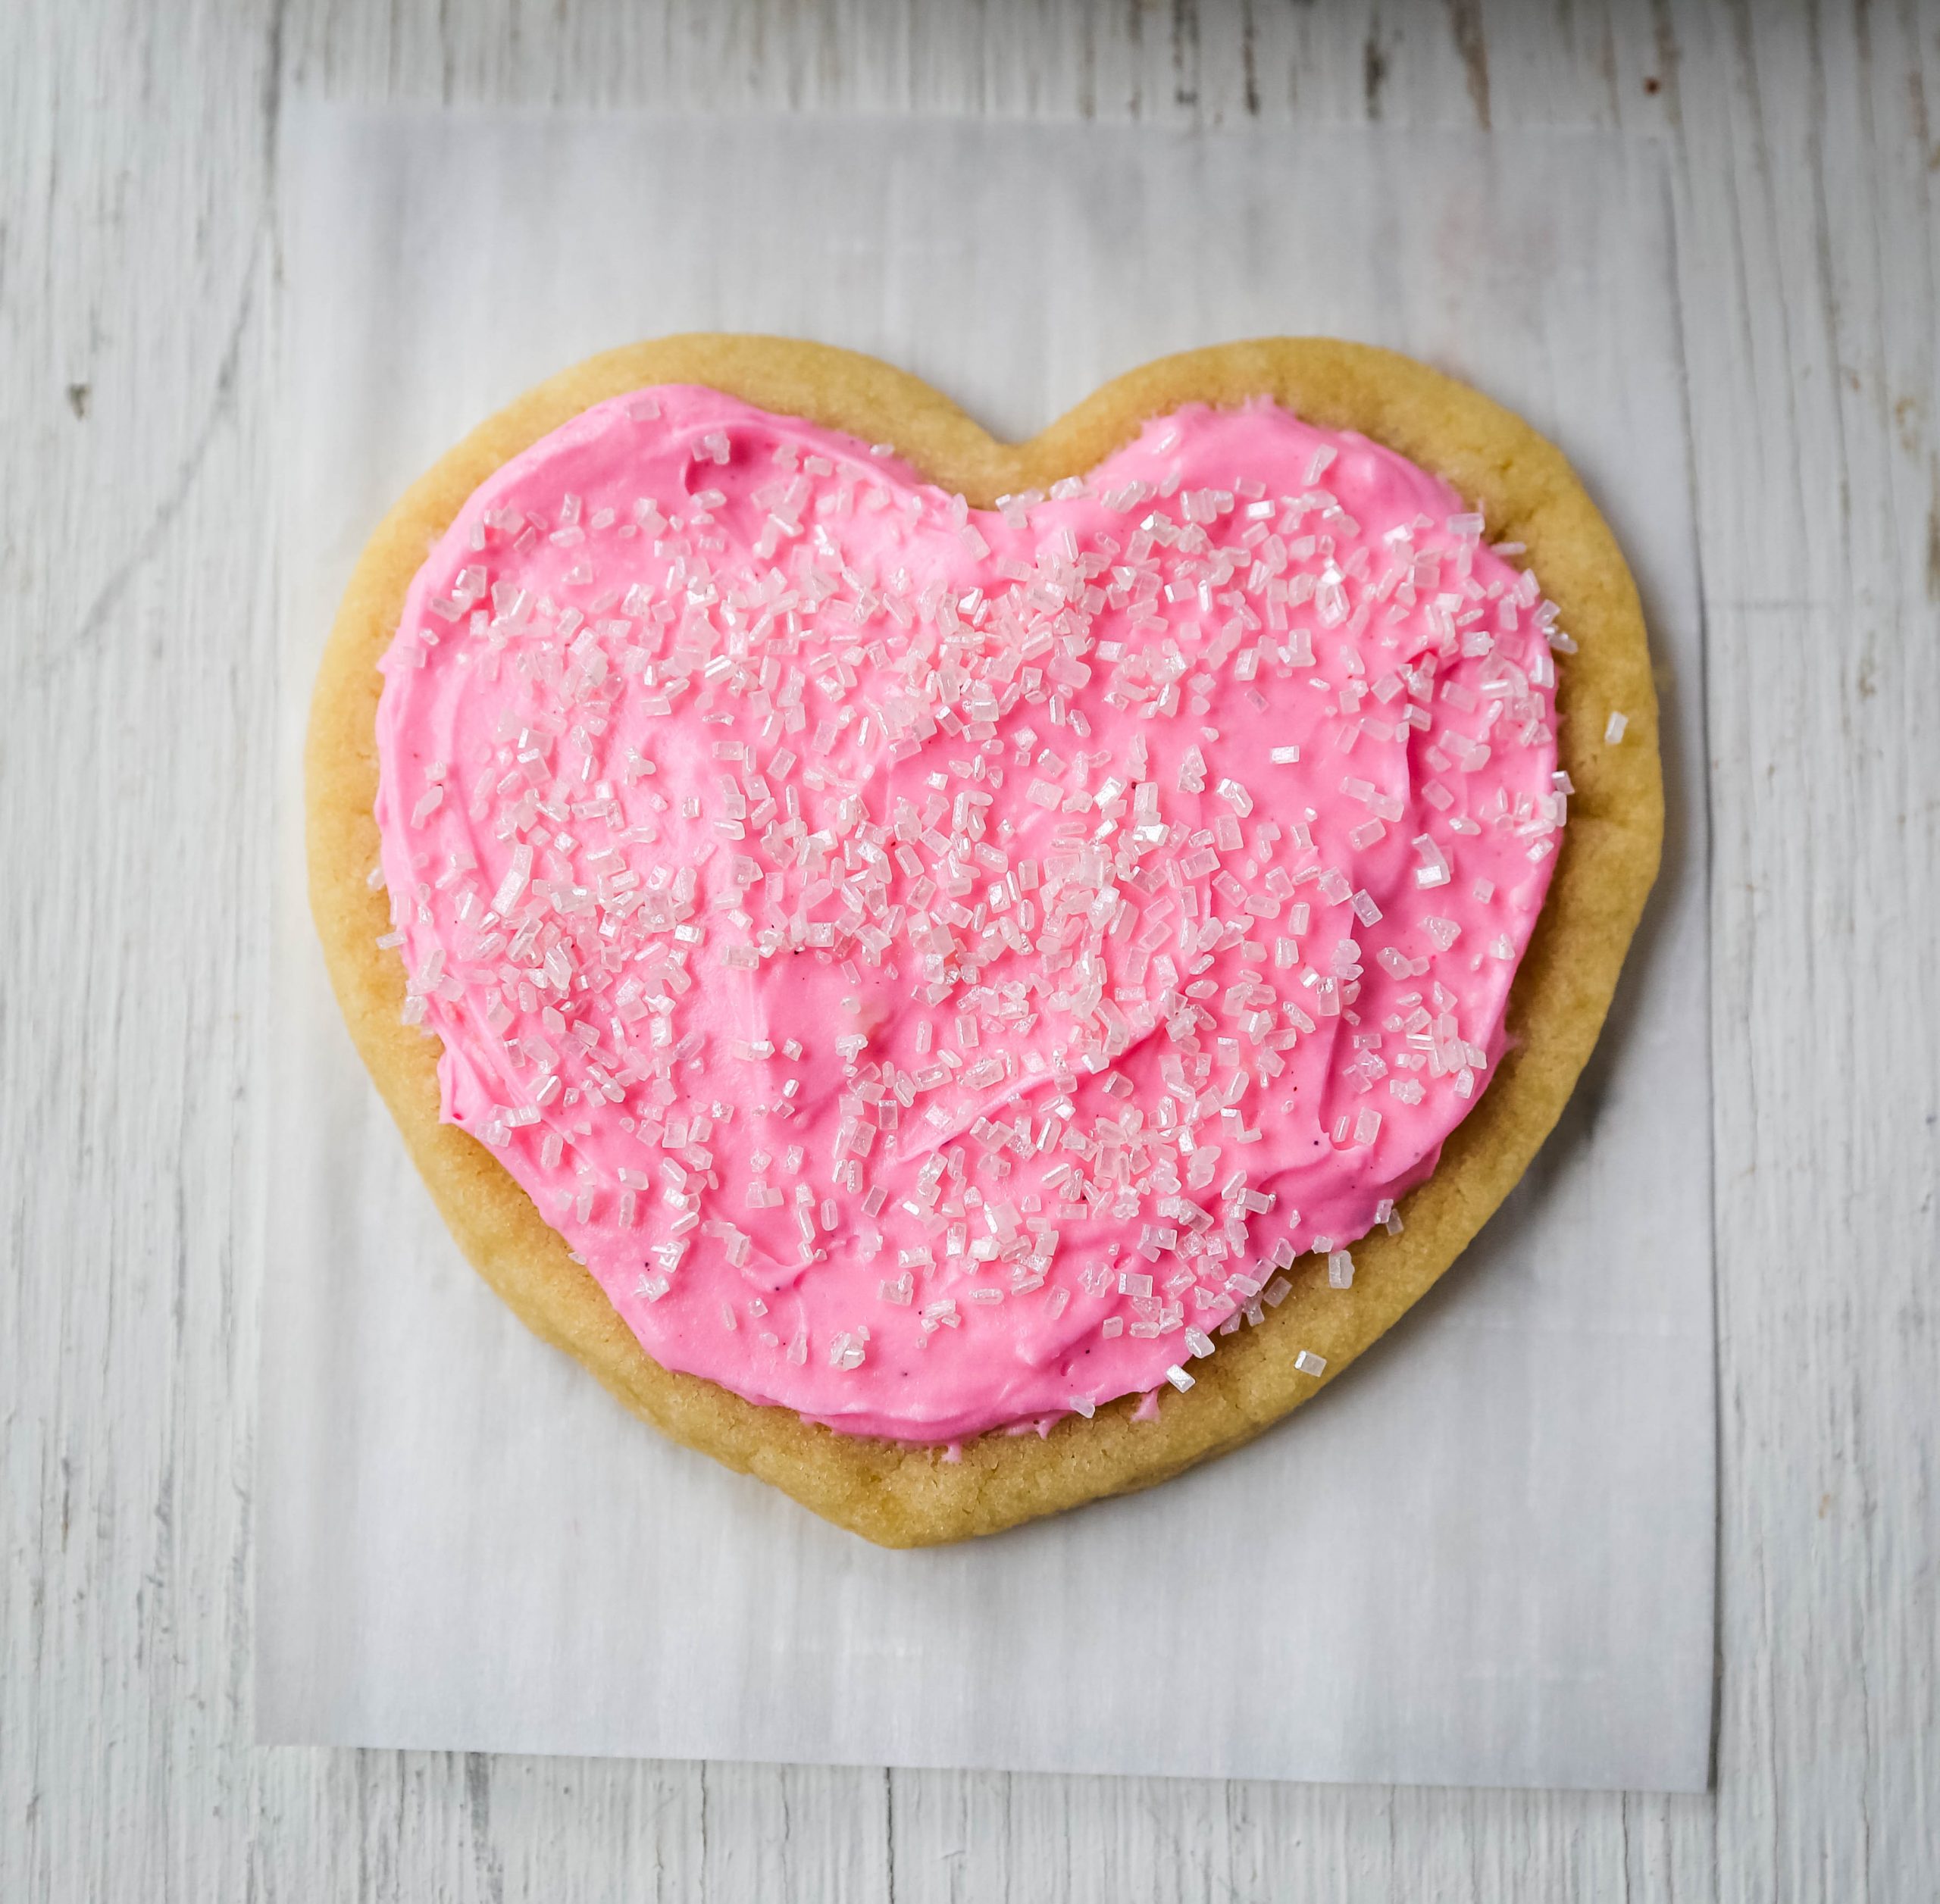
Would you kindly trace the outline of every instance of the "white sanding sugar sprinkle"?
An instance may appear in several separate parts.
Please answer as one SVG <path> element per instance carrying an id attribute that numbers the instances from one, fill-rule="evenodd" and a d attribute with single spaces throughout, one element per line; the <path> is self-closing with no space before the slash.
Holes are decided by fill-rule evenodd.
<path id="1" fill-rule="evenodd" d="M 1608 717 L 1604 733 L 1604 739 L 1607 744 L 1615 745 L 1622 742 L 1628 725 L 1628 716 L 1623 712 L 1613 710 Z"/>

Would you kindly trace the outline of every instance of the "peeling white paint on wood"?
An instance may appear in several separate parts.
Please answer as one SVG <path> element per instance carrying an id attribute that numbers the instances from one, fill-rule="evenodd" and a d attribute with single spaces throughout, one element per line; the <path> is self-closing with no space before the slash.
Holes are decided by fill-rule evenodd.
<path id="1" fill-rule="evenodd" d="M 1940 861 L 1940 10 L 1913 0 L 1704 8 L 1585 0 L 1513 5 L 890 5 L 558 6 L 29 0 L 0 17 L 0 1899 L 933 1898 L 1913 1899 L 1940 1895 L 1940 1442 L 1933 871 Z M 359 98 L 931 110 L 1124 119 L 1621 127 L 1660 133 L 1674 152 L 1710 675 L 1722 1496 L 1718 1789 L 1714 1797 L 1444 1792 L 258 1749 L 249 1740 L 249 1550 L 267 1029 L 271 557 L 260 542 L 271 483 L 275 115 L 296 91 Z"/>

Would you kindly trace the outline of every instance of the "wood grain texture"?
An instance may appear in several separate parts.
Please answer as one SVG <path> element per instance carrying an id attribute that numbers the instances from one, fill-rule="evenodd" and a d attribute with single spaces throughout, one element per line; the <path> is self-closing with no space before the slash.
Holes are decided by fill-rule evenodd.
<path id="1" fill-rule="evenodd" d="M 756 4 L 396 5 L 368 0 L 28 0 L 0 11 L 0 805 L 6 877 L 0 944 L 0 1899 L 1927 1899 L 1940 1893 L 1940 1321 L 1935 1298 L 1940 1015 L 1927 977 L 1940 830 L 1939 9 L 1910 0 L 1695 6 L 1596 0 L 1299 5 Z M 271 430 L 277 113 L 293 91 L 356 98 L 966 111 L 1153 121 L 1615 127 L 1662 133 L 1673 150 L 1710 669 L 1722 1487 L 1718 1789 L 1713 1797 L 1451 1792 L 258 1749 L 249 1741 L 249 1487 L 263 1246 L 272 567 L 262 537 L 277 449 Z"/>

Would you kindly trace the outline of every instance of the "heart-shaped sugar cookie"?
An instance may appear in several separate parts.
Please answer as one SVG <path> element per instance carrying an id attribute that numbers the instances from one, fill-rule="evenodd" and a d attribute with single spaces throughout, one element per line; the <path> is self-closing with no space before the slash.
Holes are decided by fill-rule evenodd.
<path id="1" fill-rule="evenodd" d="M 1110 387 L 1030 446 L 995 445 L 932 392 L 871 361 L 774 340 L 693 339 L 612 353 L 540 388 L 459 447 L 399 505 L 359 565 L 319 682 L 309 761 L 313 899 L 336 983 L 359 1044 L 459 1241 L 518 1311 L 660 1426 L 881 1541 L 947 1540 L 1153 1480 L 1256 1431 L 1351 1358 L 1444 1268 L 1522 1171 L 1588 1052 L 1655 864 L 1661 816 L 1647 654 L 1621 558 L 1559 456 L 1513 417 L 1410 361 L 1346 345 L 1281 342 L 1170 359 Z"/>

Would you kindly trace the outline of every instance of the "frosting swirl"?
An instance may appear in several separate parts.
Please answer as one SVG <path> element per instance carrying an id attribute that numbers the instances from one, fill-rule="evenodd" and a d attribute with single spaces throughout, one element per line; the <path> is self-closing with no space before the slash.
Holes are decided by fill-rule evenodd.
<path id="1" fill-rule="evenodd" d="M 597 405 L 498 469 L 469 499 L 415 579 L 383 668 L 377 818 L 411 1020 L 438 1034 L 443 1115 L 489 1145 L 659 1362 L 851 1432 L 933 1441 L 1053 1417 L 1172 1381 L 1284 1292 L 1284 1272 L 1310 1250 L 1350 1280 L 1352 1244 L 1427 1174 L 1500 1052 L 1508 990 L 1546 893 L 1569 789 L 1556 767 L 1553 610 L 1444 483 L 1363 437 L 1313 428 L 1267 402 L 1162 417 L 1089 475 L 982 511 L 919 481 L 890 452 L 697 388 L 663 387 Z"/>

